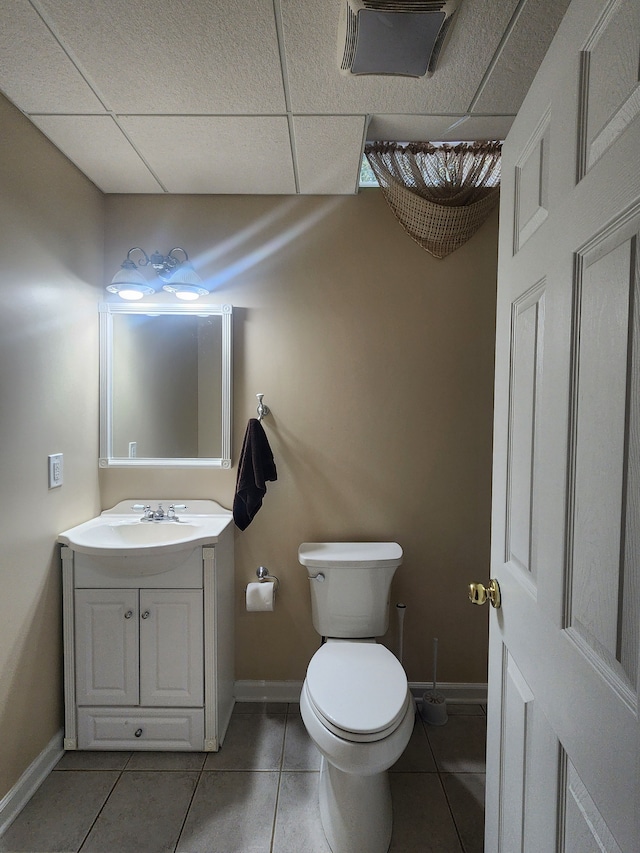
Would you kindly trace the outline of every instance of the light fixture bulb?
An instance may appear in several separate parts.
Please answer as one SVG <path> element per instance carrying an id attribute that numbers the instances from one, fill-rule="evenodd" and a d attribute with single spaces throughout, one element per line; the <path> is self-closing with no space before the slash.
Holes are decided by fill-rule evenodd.
<path id="1" fill-rule="evenodd" d="M 178 266 L 171 276 L 168 282 L 163 286 L 163 290 L 172 293 L 178 298 L 187 301 L 192 301 L 209 294 L 209 290 L 205 288 L 202 281 L 191 264 L 186 261 Z"/>
<path id="2" fill-rule="evenodd" d="M 122 299 L 131 301 L 136 300 L 142 299 L 145 294 L 139 290 L 127 289 L 118 290 L 118 294 Z"/>
<path id="3" fill-rule="evenodd" d="M 111 293 L 117 294 L 122 298 L 126 300 L 137 300 L 143 298 L 143 296 L 155 293 L 155 288 L 151 287 L 146 279 L 136 268 L 135 264 L 127 259 L 113 278 L 111 283 L 107 286 L 106 290 Z"/>

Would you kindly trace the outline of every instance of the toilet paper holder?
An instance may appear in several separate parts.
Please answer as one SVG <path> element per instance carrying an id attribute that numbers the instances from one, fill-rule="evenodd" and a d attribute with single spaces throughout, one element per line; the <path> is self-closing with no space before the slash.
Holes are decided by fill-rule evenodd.
<path id="1" fill-rule="evenodd" d="M 268 569 L 264 566 L 259 566 L 256 571 L 257 576 L 261 582 L 266 581 L 274 583 L 274 592 L 278 590 L 279 586 L 279 581 L 277 577 L 270 574 Z"/>

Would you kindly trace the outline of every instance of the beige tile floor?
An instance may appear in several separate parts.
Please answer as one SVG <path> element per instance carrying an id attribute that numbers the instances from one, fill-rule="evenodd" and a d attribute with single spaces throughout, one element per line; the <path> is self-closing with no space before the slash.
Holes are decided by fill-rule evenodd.
<path id="1" fill-rule="evenodd" d="M 319 754 L 306 735 L 297 704 L 237 704 L 222 749 L 217 753 L 67 752 L 0 840 L 1 853 L 330 853 L 320 825 L 317 801 Z M 449 706 L 449 722 L 443 727 L 426 726 L 417 716 L 412 740 L 390 774 L 395 822 L 390 853 L 481 853 L 483 846 L 484 761 L 486 720 L 483 706 L 477 705 Z"/>

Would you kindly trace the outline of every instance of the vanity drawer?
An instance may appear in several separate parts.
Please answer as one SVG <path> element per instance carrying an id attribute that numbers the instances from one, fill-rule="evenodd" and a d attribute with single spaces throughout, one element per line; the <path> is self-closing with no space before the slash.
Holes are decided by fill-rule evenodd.
<path id="1" fill-rule="evenodd" d="M 78 750 L 157 750 L 204 751 L 204 709 L 95 708 L 79 707 L 78 712 Z"/>

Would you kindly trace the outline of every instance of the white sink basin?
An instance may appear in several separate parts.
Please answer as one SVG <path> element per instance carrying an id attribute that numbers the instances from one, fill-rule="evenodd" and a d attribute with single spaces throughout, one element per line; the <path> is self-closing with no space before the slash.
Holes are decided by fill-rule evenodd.
<path id="1" fill-rule="evenodd" d="M 217 542 L 221 532 L 232 522 L 232 513 L 213 501 L 184 501 L 188 506 L 187 511 L 180 512 L 180 521 L 164 520 L 158 522 L 141 520 L 141 511 L 130 509 L 134 503 L 150 504 L 154 508 L 161 502 L 165 509 L 171 504 L 179 501 L 123 501 L 112 509 L 104 511 L 101 515 L 59 534 L 58 541 L 77 552 L 95 557 L 107 558 L 111 565 L 117 557 L 119 566 L 135 572 L 147 568 L 165 570 L 164 566 L 171 567 L 181 558 L 179 552 L 190 552 L 194 547 Z M 163 559 L 170 556 L 174 559 Z"/>
<path id="2" fill-rule="evenodd" d="M 73 533 L 69 532 L 70 544 L 78 550 L 89 548 L 103 550 L 142 548 L 147 549 L 151 546 L 165 546 L 177 543 L 192 542 L 202 531 L 202 526 L 188 522 L 147 522 L 122 520 L 103 523 L 94 523 L 90 522 L 80 526 L 83 530 L 75 529 Z"/>

